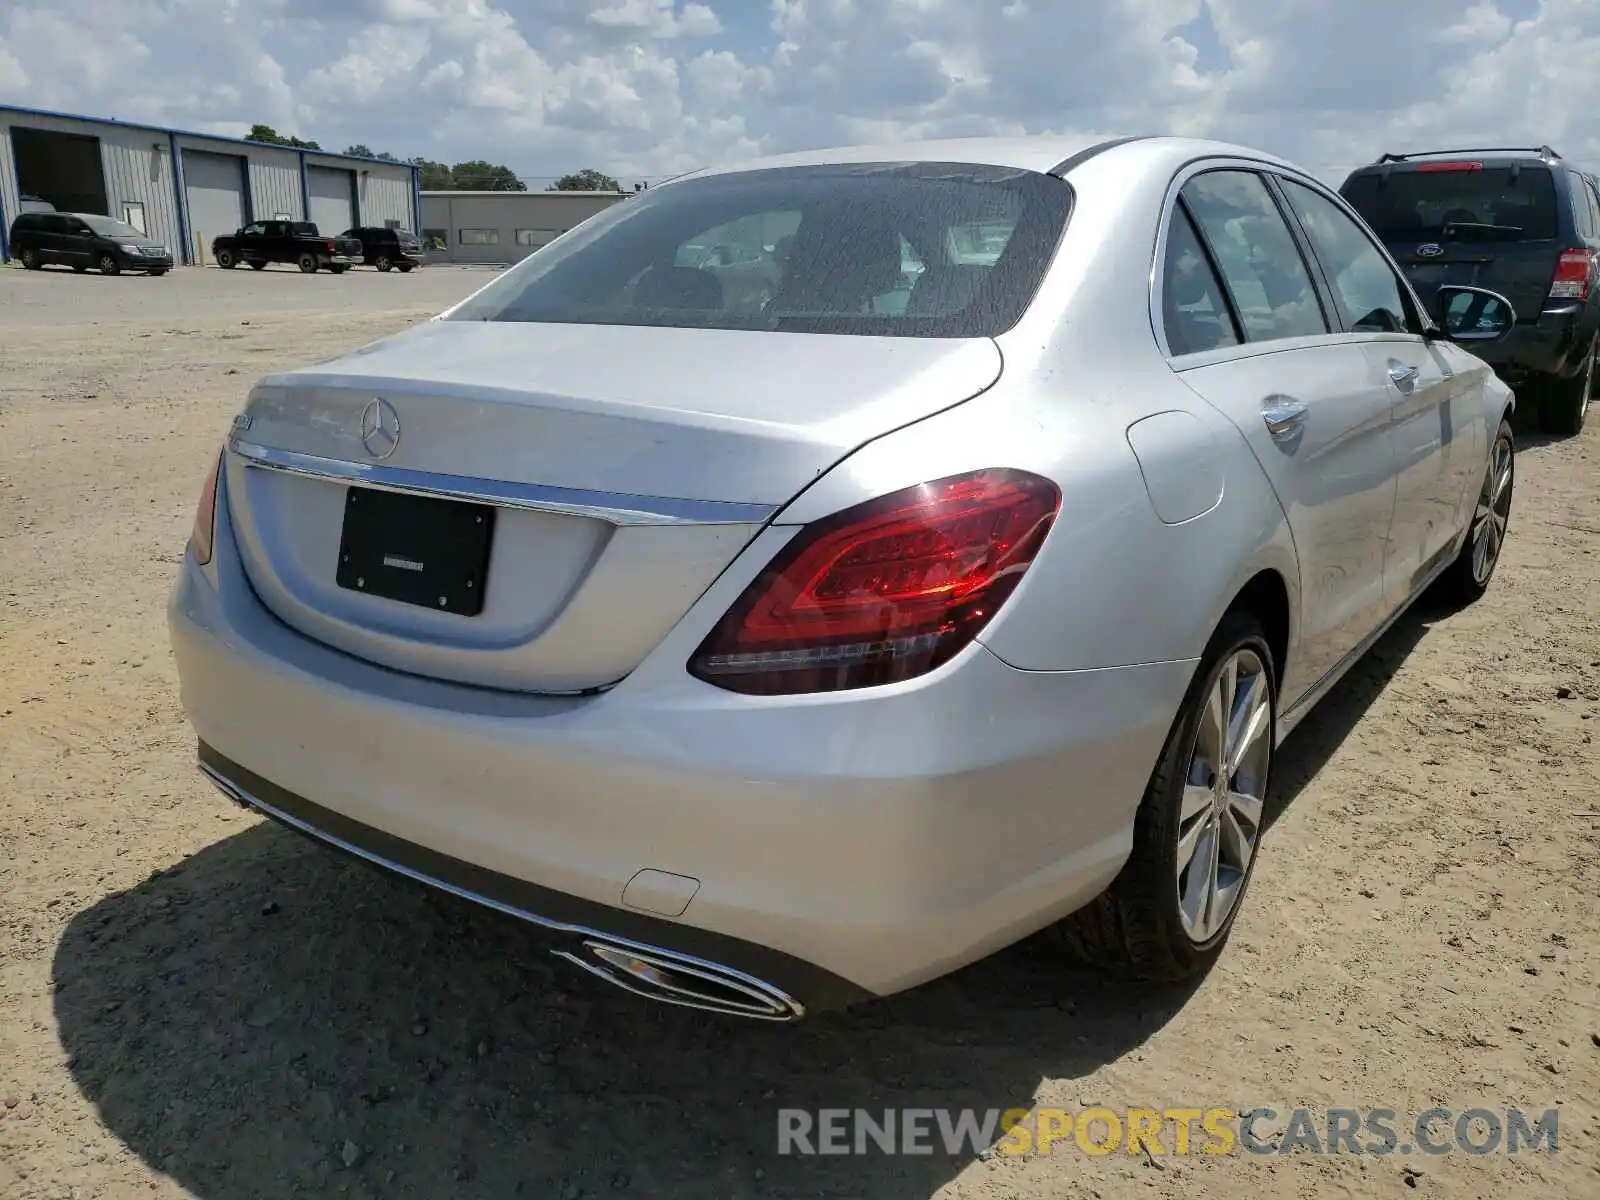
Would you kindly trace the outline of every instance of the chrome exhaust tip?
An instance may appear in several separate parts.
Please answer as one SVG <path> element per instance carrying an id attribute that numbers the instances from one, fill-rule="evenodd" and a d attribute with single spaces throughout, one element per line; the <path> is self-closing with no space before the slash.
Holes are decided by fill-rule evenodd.
<path id="1" fill-rule="evenodd" d="M 658 950 L 586 939 L 582 943 L 582 954 L 564 949 L 552 952 L 587 972 L 629 992 L 659 1002 L 757 1020 L 792 1022 L 805 1016 L 805 1007 L 779 988 L 731 968 Z"/>

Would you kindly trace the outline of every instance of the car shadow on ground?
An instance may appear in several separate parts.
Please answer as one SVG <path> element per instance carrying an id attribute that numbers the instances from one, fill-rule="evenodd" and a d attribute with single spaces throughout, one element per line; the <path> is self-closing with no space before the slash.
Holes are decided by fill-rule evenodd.
<path id="1" fill-rule="evenodd" d="M 551 944 L 540 932 L 353 862 L 277 827 L 261 823 L 73 917 L 53 961 L 54 1009 L 72 1074 L 109 1129 L 137 1154 L 204 1200 L 334 1194 L 431 1197 L 790 1196 L 912 1197 L 930 1195 L 971 1162 L 983 1142 L 925 1156 L 812 1157 L 777 1154 L 779 1109 L 1030 1108 L 1041 1077 L 1079 1077 L 1138 1046 L 1180 1009 L 1193 989 L 1133 987 L 1067 971 L 1053 943 L 1035 938 L 940 982 L 839 1014 L 818 1014 L 793 1027 L 768 1026 L 653 1005 L 578 974 L 546 953 Z"/>
<path id="2" fill-rule="evenodd" d="M 916 1157 L 778 1155 L 779 1109 L 1030 1108 L 1041 1079 L 1080 1077 L 1136 1048 L 1180 1011 L 1194 989 L 1125 985 L 1068 969 L 1050 938 L 1036 937 L 945 979 L 901 995 L 788 1027 L 757 1025 L 649 1004 L 564 969 L 539 931 L 389 876 L 263 822 L 75 916 L 54 957 L 55 1011 L 70 1070 L 109 1128 L 140 1156 L 204 1200 L 338 1193 L 356 1196 L 824 1196 L 899 1198 L 930 1195 L 964 1168 L 988 1142 Z M 1281 747 L 1269 820 L 1276 819 L 1314 777 L 1386 685 L 1439 610 L 1423 607 L 1401 619 Z"/>

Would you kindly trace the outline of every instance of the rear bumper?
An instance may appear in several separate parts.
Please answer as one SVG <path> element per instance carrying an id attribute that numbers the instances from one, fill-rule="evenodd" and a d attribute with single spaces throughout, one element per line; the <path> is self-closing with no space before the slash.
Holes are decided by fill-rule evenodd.
<path id="1" fill-rule="evenodd" d="M 698 634 L 670 635 L 658 653 L 680 664 L 676 672 L 652 671 L 648 662 L 611 692 L 583 697 L 535 697 L 440 683 L 386 670 L 330 649 L 289 629 L 263 608 L 243 574 L 225 514 L 219 516 L 215 560 L 204 571 L 186 559 L 167 614 L 184 704 L 212 771 L 375 860 L 557 929 L 576 927 L 734 966 L 773 984 L 810 1009 L 902 990 L 983 957 L 1083 905 L 1111 882 L 1130 850 L 1134 812 L 1194 665 L 1184 662 L 1066 673 L 1016 671 L 977 645 L 918 685 L 782 702 L 733 696 L 693 680 L 681 668 Z M 667 873 L 669 896 L 637 893 L 642 872 Z"/>
<path id="2" fill-rule="evenodd" d="M 1536 322 L 1518 323 L 1502 341 L 1471 346 L 1473 353 L 1491 365 L 1502 378 L 1512 383 L 1543 376 L 1570 377 L 1582 367 L 1582 353 L 1594 336 L 1594 325 L 1583 305 L 1543 311 Z"/>

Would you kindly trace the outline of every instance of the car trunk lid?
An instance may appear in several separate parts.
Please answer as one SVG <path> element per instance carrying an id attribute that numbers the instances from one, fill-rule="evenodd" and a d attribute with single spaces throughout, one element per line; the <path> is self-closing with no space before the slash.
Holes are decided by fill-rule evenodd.
<path id="1" fill-rule="evenodd" d="M 401 670 L 468 683 L 527 691 L 581 691 L 614 683 L 643 659 L 778 508 L 859 444 L 985 391 L 1001 373 L 1000 352 L 989 338 L 948 340 L 610 326 L 435 321 L 336 360 L 260 381 L 235 426 L 227 467 L 228 504 L 246 570 L 263 602 L 290 626 L 342 650 Z M 367 502 L 387 509 L 376 535 L 352 511 Z M 489 519 L 487 557 L 476 560 L 479 516 Z M 408 509 L 409 493 L 451 497 Z"/>

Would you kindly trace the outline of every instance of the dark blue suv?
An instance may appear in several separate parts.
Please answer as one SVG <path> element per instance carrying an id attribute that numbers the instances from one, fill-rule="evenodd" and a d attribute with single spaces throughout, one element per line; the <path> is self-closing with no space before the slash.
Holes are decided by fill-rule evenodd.
<path id="1" fill-rule="evenodd" d="M 1383 239 L 1436 319 L 1435 294 L 1442 284 L 1464 284 L 1488 288 L 1510 299 L 1519 319 L 1510 336 L 1475 350 L 1522 396 L 1536 400 L 1543 427 L 1551 433 L 1574 434 L 1582 428 L 1595 381 L 1596 352 L 1600 347 L 1600 195 L 1595 178 L 1547 147 L 1388 154 L 1349 175 L 1340 191 Z"/>

